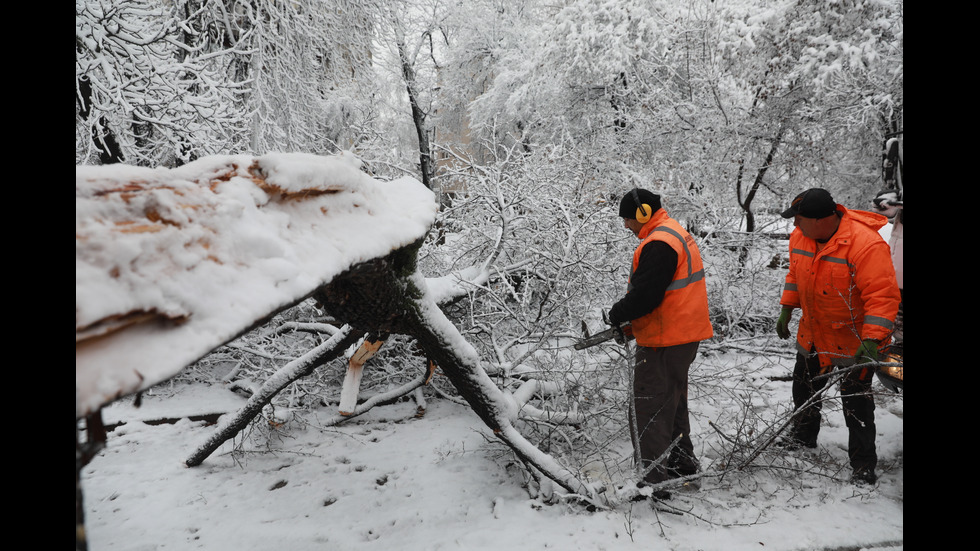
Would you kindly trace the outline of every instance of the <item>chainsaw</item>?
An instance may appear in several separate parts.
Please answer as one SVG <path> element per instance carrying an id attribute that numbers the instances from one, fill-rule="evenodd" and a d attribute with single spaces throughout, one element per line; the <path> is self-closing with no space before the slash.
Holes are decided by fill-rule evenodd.
<path id="1" fill-rule="evenodd" d="M 625 342 L 627 338 L 632 338 L 632 334 L 627 336 L 624 330 L 630 326 L 629 322 L 625 322 L 609 329 L 600 332 L 582 339 L 574 345 L 574 349 L 581 350 L 588 348 L 613 339 L 621 342 Z"/>

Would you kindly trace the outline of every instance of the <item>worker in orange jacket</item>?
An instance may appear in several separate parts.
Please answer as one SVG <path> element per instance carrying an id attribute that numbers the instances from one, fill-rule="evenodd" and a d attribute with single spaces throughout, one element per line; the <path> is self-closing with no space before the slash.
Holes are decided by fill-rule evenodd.
<path id="1" fill-rule="evenodd" d="M 652 468 L 644 478 L 644 483 L 655 484 L 673 478 L 694 474 L 700 469 L 691 438 L 688 408 L 688 371 L 696 356 L 700 341 L 712 337 L 704 272 L 699 250 L 693 237 L 662 208 L 660 196 L 647 190 L 633 189 L 621 199 L 619 214 L 626 226 L 641 241 L 634 253 L 626 295 L 611 307 L 607 320 L 616 327 L 627 321 L 637 345 L 633 378 L 635 417 L 631 418 L 631 432 L 635 424 L 638 434 L 633 434 L 642 468 Z M 656 490 L 653 495 L 658 501 L 671 496 L 667 490 Z M 669 449 L 668 460 L 663 464 L 656 463 Z M 679 441 L 673 449 L 669 448 L 674 440 Z"/>
<path id="2" fill-rule="evenodd" d="M 802 311 L 797 337 L 797 356 L 793 380 L 793 398 L 797 411 L 789 436 L 780 443 L 788 447 L 815 447 L 820 426 L 820 400 L 800 410 L 812 396 L 826 385 L 827 378 L 813 379 L 834 369 L 867 364 L 877 360 L 879 348 L 890 339 L 901 298 L 888 245 L 877 231 L 888 222 L 884 216 L 869 212 L 850 210 L 835 202 L 830 193 L 821 188 L 812 188 L 798 195 L 782 216 L 794 219 L 795 228 L 790 237 L 790 265 L 780 303 L 782 307 L 776 328 L 779 338 L 790 338 L 789 324 L 794 308 Z M 871 391 L 874 369 L 870 365 L 849 372 L 841 382 L 841 392 L 846 425 L 849 433 L 848 449 L 853 483 L 875 483 L 877 459 L 875 444 L 874 400 Z"/>

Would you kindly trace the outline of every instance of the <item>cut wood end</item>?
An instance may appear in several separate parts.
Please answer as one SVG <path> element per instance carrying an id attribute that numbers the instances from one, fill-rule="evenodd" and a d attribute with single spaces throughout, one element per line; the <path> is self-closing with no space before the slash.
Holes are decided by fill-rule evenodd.
<path id="1" fill-rule="evenodd" d="M 352 368 L 361 366 L 374 355 L 384 342 L 382 339 L 377 341 L 364 341 L 351 357 L 350 364 Z"/>

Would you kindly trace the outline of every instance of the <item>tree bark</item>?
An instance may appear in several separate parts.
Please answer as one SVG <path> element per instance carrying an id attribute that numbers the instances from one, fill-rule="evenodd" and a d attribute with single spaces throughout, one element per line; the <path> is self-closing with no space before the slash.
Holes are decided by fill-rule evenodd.
<path id="1" fill-rule="evenodd" d="M 419 104 L 415 73 L 405 50 L 404 41 L 399 37 L 397 44 L 402 71 L 411 107 L 413 122 L 417 133 L 419 152 L 421 181 L 428 189 L 432 189 L 432 178 L 434 174 L 433 159 L 427 132 L 425 127 L 426 123 L 426 116 Z"/>
<path id="2" fill-rule="evenodd" d="M 108 127 L 105 117 L 100 116 L 97 122 L 90 124 L 92 141 L 97 147 L 101 164 L 109 164 L 120 163 L 124 161 L 123 154 L 114 134 Z M 89 81 L 85 78 L 76 78 L 76 84 L 78 92 L 76 99 L 79 115 L 82 119 L 87 121 L 91 114 L 92 89 Z"/>
<path id="3" fill-rule="evenodd" d="M 785 132 L 786 128 L 785 124 L 781 124 L 771 143 L 770 148 L 763 164 L 757 171 L 753 182 L 748 191 L 743 199 L 742 192 L 742 179 L 744 167 L 744 160 L 740 163 L 736 185 L 737 197 L 739 205 L 746 216 L 746 231 L 751 233 L 755 231 L 755 216 L 751 209 L 752 202 L 763 182 L 764 177 L 770 167 L 777 151 L 782 142 L 782 138 Z"/>

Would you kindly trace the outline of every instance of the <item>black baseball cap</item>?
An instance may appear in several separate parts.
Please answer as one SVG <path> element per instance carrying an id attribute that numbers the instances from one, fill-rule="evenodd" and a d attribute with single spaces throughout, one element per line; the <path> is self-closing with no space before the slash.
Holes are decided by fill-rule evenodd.
<path id="1" fill-rule="evenodd" d="M 829 192 L 821 188 L 811 188 L 797 195 L 792 202 L 790 207 L 781 213 L 782 218 L 791 218 L 798 215 L 808 218 L 819 219 L 835 214 L 837 205 Z"/>

